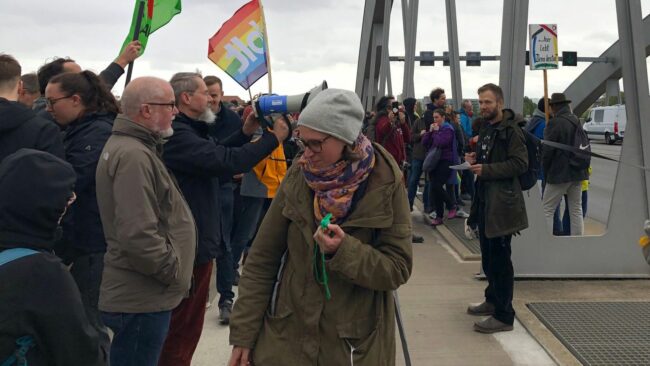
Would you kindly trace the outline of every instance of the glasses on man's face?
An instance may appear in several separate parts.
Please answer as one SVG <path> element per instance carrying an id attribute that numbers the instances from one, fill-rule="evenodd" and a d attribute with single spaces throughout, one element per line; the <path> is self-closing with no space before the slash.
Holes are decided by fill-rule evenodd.
<path id="1" fill-rule="evenodd" d="M 74 95 L 67 95 L 69 96 L 65 96 L 57 98 L 52 99 L 50 98 L 46 98 L 45 102 L 47 107 L 52 108 L 58 101 L 72 97 Z"/>
<path id="2" fill-rule="evenodd" d="M 329 135 L 324 138 L 320 140 L 306 140 L 299 138 L 295 140 L 297 145 L 301 150 L 305 150 L 305 148 L 309 148 L 313 153 L 320 153 L 322 150 L 322 145 L 325 141 L 331 137 L 331 135 Z"/>
<path id="3" fill-rule="evenodd" d="M 165 106 L 169 107 L 172 110 L 172 112 L 175 107 L 175 102 L 171 101 L 171 102 L 164 103 L 156 102 L 152 102 L 142 103 L 144 104 L 158 106 Z"/>

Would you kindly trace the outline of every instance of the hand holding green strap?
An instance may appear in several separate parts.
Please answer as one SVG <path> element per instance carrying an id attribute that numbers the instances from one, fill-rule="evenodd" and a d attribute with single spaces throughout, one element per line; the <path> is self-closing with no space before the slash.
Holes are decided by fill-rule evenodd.
<path id="1" fill-rule="evenodd" d="M 328 275 L 326 270 L 325 259 L 324 253 L 320 251 L 318 245 L 314 245 L 314 259 L 313 257 L 314 272 L 317 282 L 324 286 L 326 299 L 329 300 L 331 297 L 329 286 L 329 280 Z M 322 230 L 326 230 L 331 222 L 332 214 L 328 213 L 320 222 L 320 226 Z M 330 236 L 334 235 L 330 231 Z"/>
<path id="2" fill-rule="evenodd" d="M 327 229 L 329 224 L 331 223 L 332 215 L 333 214 L 329 213 L 321 220 L 320 225 L 323 230 Z"/>

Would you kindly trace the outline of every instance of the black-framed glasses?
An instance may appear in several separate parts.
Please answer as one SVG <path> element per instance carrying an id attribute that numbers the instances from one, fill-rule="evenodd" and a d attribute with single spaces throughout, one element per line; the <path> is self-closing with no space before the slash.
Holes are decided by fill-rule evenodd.
<path id="1" fill-rule="evenodd" d="M 65 96 L 53 99 L 47 98 L 46 98 L 45 102 L 47 107 L 52 108 L 58 101 L 72 97 L 74 95 L 67 95 L 69 96 Z"/>
<path id="2" fill-rule="evenodd" d="M 142 104 L 161 106 L 168 106 L 172 111 L 175 107 L 175 102 L 172 101 L 170 102 L 163 103 L 159 102 L 150 102 L 144 103 Z"/>
<path id="3" fill-rule="evenodd" d="M 296 138 L 295 140 L 297 145 L 301 150 L 305 150 L 305 148 L 309 148 L 312 152 L 316 153 L 320 153 L 322 150 L 322 145 L 325 141 L 331 137 L 331 135 L 329 135 L 324 138 L 320 140 L 305 140 L 300 138 Z"/>

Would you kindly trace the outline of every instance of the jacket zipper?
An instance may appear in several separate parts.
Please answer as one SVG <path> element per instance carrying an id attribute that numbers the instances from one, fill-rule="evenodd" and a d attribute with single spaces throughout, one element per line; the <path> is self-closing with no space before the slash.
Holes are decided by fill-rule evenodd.
<path id="1" fill-rule="evenodd" d="M 354 366 L 354 358 L 353 360 L 354 351 L 357 349 L 346 339 L 345 341 L 348 345 L 349 346 L 351 351 L 350 356 L 350 365 L 353 366 Z"/>

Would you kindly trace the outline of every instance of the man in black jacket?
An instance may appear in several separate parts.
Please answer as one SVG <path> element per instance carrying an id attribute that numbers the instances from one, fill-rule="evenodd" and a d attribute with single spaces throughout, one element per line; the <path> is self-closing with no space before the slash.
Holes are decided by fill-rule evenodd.
<path id="1" fill-rule="evenodd" d="M 194 287 L 192 292 L 173 312 L 170 327 L 160 359 L 159 365 L 189 366 L 202 330 L 212 268 L 212 260 L 217 256 L 221 239 L 219 220 L 221 208 L 218 201 L 219 177 L 225 174 L 231 175 L 247 171 L 271 152 L 288 137 L 289 128 L 281 118 L 276 120 L 272 132 L 265 131 L 260 139 L 253 143 L 249 143 L 250 138 L 259 126 L 253 115 L 249 116 L 243 127 L 231 136 L 218 144 L 208 133 L 208 124 L 214 122 L 215 116 L 208 106 L 212 99 L 207 87 L 200 74 L 194 73 L 176 73 L 170 81 L 176 98 L 176 105 L 179 111 L 172 124 L 174 134 L 165 145 L 163 159 L 166 165 L 174 174 L 196 221 L 198 236 L 198 247 L 194 270 Z"/>
<path id="2" fill-rule="evenodd" d="M 221 210 L 220 214 L 221 238 L 216 257 L 217 272 L 216 277 L 216 285 L 220 298 L 218 303 L 220 312 L 219 319 L 221 324 L 228 325 L 234 297 L 232 289 L 235 279 L 235 267 L 231 247 L 231 232 L 233 227 L 234 213 L 234 186 L 232 173 L 227 172 L 219 177 L 219 184 L 218 199 Z M 242 128 L 242 123 L 238 114 L 224 105 L 221 99 L 223 95 L 222 82 L 217 76 L 206 76 L 204 80 L 213 101 L 209 103 L 212 111 L 216 116 L 214 123 L 209 124 L 209 135 L 215 138 L 217 142 L 224 141 Z"/>
<path id="3" fill-rule="evenodd" d="M 64 158 L 64 149 L 59 130 L 55 124 L 37 116 L 32 110 L 17 102 L 21 85 L 21 66 L 11 55 L 0 54 L 0 161 L 5 157 L 21 148 L 30 148 L 48 152 L 60 158 Z"/>
<path id="4" fill-rule="evenodd" d="M 65 210 L 74 200 L 75 172 L 69 164 L 51 154 L 30 149 L 23 149 L 5 158 L 0 165 L 0 365 L 21 348 L 19 342 L 24 345 L 26 365 L 79 365 L 98 366 L 107 365 L 108 343 L 103 343 L 95 330 L 88 322 L 77 286 L 68 271 L 51 251 L 58 232 L 57 227 Z M 17 259 L 1 264 L 12 257 Z"/>
<path id="5" fill-rule="evenodd" d="M 546 185 L 544 190 L 543 205 L 549 233 L 553 232 L 553 215 L 563 196 L 567 195 L 567 202 L 569 210 L 571 227 L 571 235 L 582 235 L 584 230 L 582 210 L 582 181 L 588 179 L 588 169 L 576 169 L 569 164 L 570 153 L 557 149 L 544 146 L 542 153 L 542 164 Z M 571 146 L 577 129 L 582 127 L 577 117 L 571 113 L 570 102 L 563 93 L 553 93 L 549 102 L 552 110 L 553 117 L 544 131 L 544 140 L 555 142 Z"/>
<path id="6" fill-rule="evenodd" d="M 528 164 L 528 157 L 523 133 L 520 127 L 524 122 L 523 118 L 509 109 L 504 109 L 503 92 L 499 86 L 489 83 L 478 89 L 481 116 L 485 123 L 481 123 L 478 140 L 477 151 L 465 154 L 465 161 L 472 164 L 470 170 L 477 175 L 476 193 L 473 200 L 468 225 L 478 227 L 481 252 L 482 268 L 489 282 L 484 293 L 485 299 L 482 303 L 470 305 L 466 311 L 471 315 L 488 317 L 474 324 L 474 330 L 483 333 L 491 333 L 513 330 L 515 312 L 512 305 L 514 285 L 514 275 L 511 257 L 511 240 L 513 235 L 528 227 L 527 217 L 524 199 L 518 177 L 526 171 Z"/>

